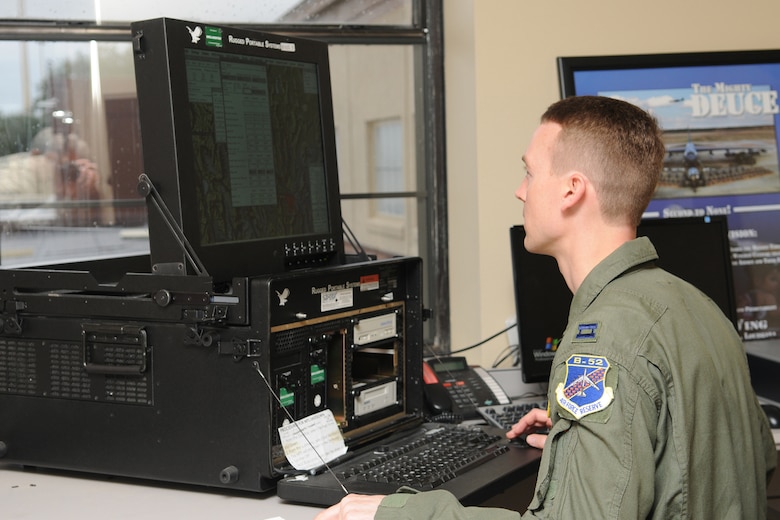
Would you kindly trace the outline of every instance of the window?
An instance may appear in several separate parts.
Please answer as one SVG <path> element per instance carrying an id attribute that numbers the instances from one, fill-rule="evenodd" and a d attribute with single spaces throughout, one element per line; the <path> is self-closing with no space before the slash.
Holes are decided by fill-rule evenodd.
<path id="1" fill-rule="evenodd" d="M 177 18 L 247 26 L 267 31 L 321 39 L 329 43 L 344 220 L 364 248 L 380 255 L 420 255 L 426 267 L 426 298 L 436 299 L 433 317 L 426 325 L 428 340 L 445 350 L 449 348 L 449 332 L 443 130 L 441 0 L 239 0 L 226 5 L 200 0 L 153 2 L 21 0 L 0 5 L 0 57 L 5 75 L 0 90 L 0 268 L 67 263 L 97 258 L 147 253 L 146 206 L 135 190 L 142 166 L 130 29 L 130 21 L 176 14 Z"/>
<path id="2" fill-rule="evenodd" d="M 168 0 L 164 2 L 156 0 L 136 0 L 132 2 L 120 2 L 116 0 L 70 0 L 66 2 L 54 0 L 14 0 L 3 2 L 0 6 L 0 19 L 9 20 L 56 21 L 94 21 L 99 24 L 112 23 L 126 23 L 132 21 L 166 16 L 195 21 L 209 21 L 225 24 L 260 24 L 283 23 L 326 24 L 359 24 L 374 25 L 394 23 L 411 27 L 413 2 L 406 0 L 352 0 L 337 2 L 330 0 L 248 0 L 228 2 L 215 2 L 211 0 Z"/>
<path id="3" fill-rule="evenodd" d="M 373 141 L 372 166 L 375 191 L 380 192 L 398 192 L 405 191 L 405 185 L 403 163 L 403 149 L 402 128 L 400 118 L 376 122 L 371 125 Z M 401 218 L 405 212 L 405 200 L 395 198 L 385 198 L 376 200 L 374 214 L 379 217 Z"/>
<path id="4" fill-rule="evenodd" d="M 0 43 L 0 53 L 16 66 L 9 66 L 4 86 L 0 150 L 0 265 L 9 267 L 60 263 L 98 257 L 131 255 L 149 252 L 143 229 L 146 219 L 145 203 L 136 193 L 137 179 L 142 170 L 139 132 L 131 50 L 126 42 L 83 42 L 9 41 Z"/>

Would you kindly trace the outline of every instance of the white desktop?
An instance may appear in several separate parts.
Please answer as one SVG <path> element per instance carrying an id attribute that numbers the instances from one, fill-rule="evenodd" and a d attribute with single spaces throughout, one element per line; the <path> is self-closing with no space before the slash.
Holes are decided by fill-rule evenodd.
<path id="1" fill-rule="evenodd" d="M 190 520 L 221 518 L 233 518 L 267 520 L 310 520 L 323 509 L 319 507 L 287 503 L 278 498 L 274 492 L 251 494 L 226 494 L 224 490 L 212 490 L 201 487 L 174 486 L 170 484 L 57 471 L 26 469 L 16 466 L 0 464 L 0 500 L 3 520 L 40 519 L 77 520 L 106 519 L 119 520 L 169 520 L 173 518 L 186 518 Z"/>

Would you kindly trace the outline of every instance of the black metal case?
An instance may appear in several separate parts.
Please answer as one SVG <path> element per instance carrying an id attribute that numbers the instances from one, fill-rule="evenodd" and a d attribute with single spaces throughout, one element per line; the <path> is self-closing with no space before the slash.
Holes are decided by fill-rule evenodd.
<path id="1" fill-rule="evenodd" d="M 286 466 L 275 429 L 291 417 L 298 419 L 325 408 L 333 408 L 349 444 L 377 435 L 387 424 L 420 413 L 422 342 L 421 259 L 400 258 L 233 281 L 230 294 L 215 293 L 208 277 L 129 274 L 113 285 L 98 284 L 88 272 L 1 270 L 2 326 L 0 341 L 0 460 L 19 464 L 253 491 L 271 490 Z M 359 400 L 361 395 L 384 384 L 395 389 L 392 401 L 387 397 L 377 410 Z"/>

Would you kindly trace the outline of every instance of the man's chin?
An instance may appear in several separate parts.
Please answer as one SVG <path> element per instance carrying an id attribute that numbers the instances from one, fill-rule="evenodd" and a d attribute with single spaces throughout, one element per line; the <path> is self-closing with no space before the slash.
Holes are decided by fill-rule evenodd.
<path id="1" fill-rule="evenodd" d="M 537 249 L 535 245 L 533 240 L 529 240 L 529 236 L 526 234 L 523 244 L 525 248 L 528 252 L 538 254 Z"/>
<path id="2" fill-rule="evenodd" d="M 529 240 L 527 235 L 523 243 L 525 248 L 529 253 L 543 255 L 552 256 L 550 252 L 549 252 L 541 245 L 537 243 L 533 240 Z"/>

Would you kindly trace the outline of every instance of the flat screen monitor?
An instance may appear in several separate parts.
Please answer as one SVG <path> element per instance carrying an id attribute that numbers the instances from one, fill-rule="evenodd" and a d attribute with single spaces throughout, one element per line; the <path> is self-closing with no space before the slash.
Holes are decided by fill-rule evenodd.
<path id="1" fill-rule="evenodd" d="M 626 100 L 652 113 L 660 123 L 667 152 L 658 186 L 645 214 L 649 218 L 719 215 L 727 216 L 732 244 L 735 286 L 738 297 L 738 330 L 744 342 L 780 338 L 779 293 L 775 282 L 780 264 L 780 147 L 778 128 L 780 121 L 780 50 L 745 51 L 573 57 L 558 57 L 561 96 L 600 95 Z"/>
<path id="2" fill-rule="evenodd" d="M 553 257 L 529 253 L 524 246 L 525 231 L 522 225 L 510 227 L 510 239 L 518 329 L 521 370 L 525 382 L 547 382 L 556 348 L 566 326 L 572 295 L 565 283 Z M 737 317 L 728 229 L 726 217 L 644 219 L 638 228 L 637 235 L 650 237 L 659 255 L 657 265 L 698 287 L 716 303 L 736 327 Z"/>
<path id="3" fill-rule="evenodd" d="M 152 269 L 201 274 L 186 252 L 199 261 L 205 273 L 220 282 L 239 277 L 278 273 L 293 269 L 343 263 L 343 244 L 328 54 L 326 43 L 223 26 L 163 18 L 132 23 L 135 64 L 145 175 L 170 215 L 148 204 Z M 183 232 L 183 240 L 177 240 L 175 230 Z"/>

